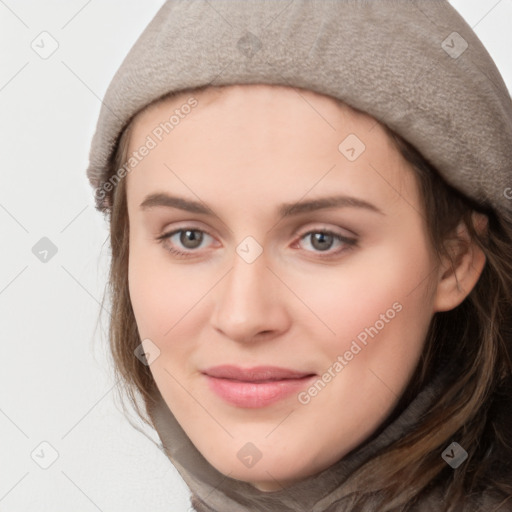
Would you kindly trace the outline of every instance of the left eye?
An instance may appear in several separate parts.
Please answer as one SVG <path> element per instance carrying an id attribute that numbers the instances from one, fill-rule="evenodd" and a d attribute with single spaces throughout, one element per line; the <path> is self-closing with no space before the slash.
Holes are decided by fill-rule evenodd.
<path id="1" fill-rule="evenodd" d="M 325 230 L 311 230 L 301 236 L 300 240 L 307 239 L 309 238 L 311 247 L 315 248 L 319 253 L 329 252 L 326 256 L 335 256 L 349 249 L 357 243 L 357 239 L 346 237 L 336 232 Z M 335 240 L 336 241 L 341 244 L 341 248 L 335 251 L 330 251 Z"/>

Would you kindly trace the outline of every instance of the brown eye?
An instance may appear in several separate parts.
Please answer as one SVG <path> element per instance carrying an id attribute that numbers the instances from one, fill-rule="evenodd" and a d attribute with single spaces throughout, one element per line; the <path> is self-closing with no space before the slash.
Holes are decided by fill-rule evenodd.
<path id="1" fill-rule="evenodd" d="M 334 235 L 330 234 L 318 232 L 312 234 L 311 243 L 312 246 L 321 251 L 328 250 L 332 245 L 334 241 Z"/>
<path id="2" fill-rule="evenodd" d="M 194 249 L 198 247 L 201 243 L 204 237 L 201 231 L 197 230 L 180 230 L 179 242 L 187 249 Z"/>
<path id="3" fill-rule="evenodd" d="M 310 240 L 310 246 L 314 249 L 307 252 L 328 253 L 326 256 L 335 256 L 349 249 L 357 244 L 357 240 L 353 238 L 349 238 L 342 235 L 341 234 L 326 230 L 312 230 L 301 236 L 300 240 Z M 336 241 L 342 247 L 337 250 L 330 251 Z"/>
<path id="4" fill-rule="evenodd" d="M 205 236 L 212 238 L 211 236 L 199 229 L 187 228 L 181 228 L 157 237 L 157 241 L 163 244 L 167 251 L 178 256 L 192 256 L 201 245 L 204 240 Z"/>

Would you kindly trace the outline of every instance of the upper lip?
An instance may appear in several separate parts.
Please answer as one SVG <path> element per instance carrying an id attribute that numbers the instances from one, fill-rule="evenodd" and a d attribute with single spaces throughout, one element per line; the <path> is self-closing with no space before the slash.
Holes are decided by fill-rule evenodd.
<path id="1" fill-rule="evenodd" d="M 292 379 L 302 378 L 306 376 L 315 375 L 311 372 L 305 372 L 284 368 L 273 366 L 260 366 L 248 368 L 243 368 L 231 365 L 221 365 L 204 369 L 202 373 L 212 377 L 229 379 L 254 382 L 253 381 L 275 380 Z"/>

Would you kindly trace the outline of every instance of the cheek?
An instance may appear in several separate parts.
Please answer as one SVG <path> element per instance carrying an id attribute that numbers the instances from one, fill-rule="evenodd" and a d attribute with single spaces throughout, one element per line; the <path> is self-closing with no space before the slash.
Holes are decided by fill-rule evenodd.
<path id="1" fill-rule="evenodd" d="M 421 237 L 411 237 L 398 243 L 377 246 L 372 250 L 366 250 L 339 267 L 339 272 L 332 271 L 317 275 L 314 291 L 305 281 L 304 290 L 309 286 L 308 303 L 334 334 L 333 336 L 323 336 L 325 347 L 332 358 L 350 349 L 353 341 L 357 339 L 361 347 L 368 348 L 371 342 L 380 358 L 395 357 L 397 348 L 404 354 L 404 342 L 414 342 L 407 347 L 416 355 L 424 339 L 432 314 L 432 293 L 427 290 L 432 269 L 432 264 L 426 243 Z M 357 356 L 361 363 L 371 354 L 363 355 L 364 350 Z M 378 347 L 378 339 L 382 341 Z"/>
<path id="2" fill-rule="evenodd" d="M 192 285 L 185 272 L 180 271 L 180 266 L 171 266 L 165 259 L 165 250 L 159 246 L 153 251 L 135 242 L 130 247 L 130 255 L 128 275 L 130 297 L 140 335 L 144 337 L 163 340 L 166 334 L 172 336 L 170 332 L 191 307 L 199 301 L 203 290 Z M 163 254 L 158 254 L 159 250 Z"/>

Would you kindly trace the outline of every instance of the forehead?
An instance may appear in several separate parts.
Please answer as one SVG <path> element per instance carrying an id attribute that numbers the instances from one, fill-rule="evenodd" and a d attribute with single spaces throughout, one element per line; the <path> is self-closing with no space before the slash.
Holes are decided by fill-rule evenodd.
<path id="1" fill-rule="evenodd" d="M 218 196 L 220 188 L 224 197 L 240 198 L 240 202 L 277 200 L 285 196 L 291 202 L 311 189 L 313 193 L 326 194 L 335 186 L 340 192 L 351 192 L 384 202 L 397 200 L 397 190 L 402 190 L 404 183 L 404 170 L 409 167 L 382 126 L 372 117 L 330 97 L 312 91 L 288 87 L 255 84 L 208 88 L 198 91 L 188 91 L 152 104 L 134 119 L 128 153 L 135 151 L 159 128 L 163 139 L 157 142 L 154 149 L 137 164 L 136 171 L 128 174 L 128 196 L 140 202 L 142 195 L 155 188 L 180 189 L 185 193 L 191 190 L 212 198 Z M 180 110 L 189 114 L 180 118 L 176 127 L 166 133 L 161 132 L 171 116 Z M 342 151 L 361 152 L 361 156 L 351 160 Z M 183 109 L 192 97 L 197 103 L 193 109 Z"/>
<path id="2" fill-rule="evenodd" d="M 169 144 L 183 136 L 190 138 L 200 138 L 205 136 L 205 131 L 209 130 L 208 138 L 221 138 L 224 132 L 231 142 L 250 139 L 261 148 L 274 149 L 315 146 L 321 152 L 338 148 L 350 134 L 348 143 L 355 142 L 359 151 L 365 150 L 368 145 L 379 150 L 381 157 L 401 159 L 401 155 L 383 125 L 367 113 L 358 110 L 335 98 L 309 90 L 278 85 L 258 84 L 237 84 L 219 87 L 210 86 L 199 90 L 184 91 L 150 104 L 132 120 L 130 146 L 136 149 L 148 135 L 156 132 L 157 144 Z M 342 148 L 350 152 L 352 148 Z M 192 100 L 194 107 L 189 107 Z"/>
<path id="3" fill-rule="evenodd" d="M 310 90 L 280 85 L 262 84 L 236 84 L 224 86 L 210 86 L 188 91 L 182 91 L 174 95 L 165 97 L 150 104 L 134 118 L 133 122 L 138 125 L 161 112 L 166 112 L 180 107 L 192 96 L 197 99 L 202 109 L 213 107 L 217 109 L 228 108 L 235 105 L 246 106 L 251 103 L 260 106 L 265 105 L 269 107 L 273 105 L 279 104 L 286 108 L 297 110 L 309 106 L 310 111 L 321 118 L 325 113 L 329 116 L 337 115 L 366 127 L 373 127 L 379 124 L 372 116 L 356 109 L 336 98 Z M 328 125 L 329 119 L 324 117 L 324 122 Z"/>

